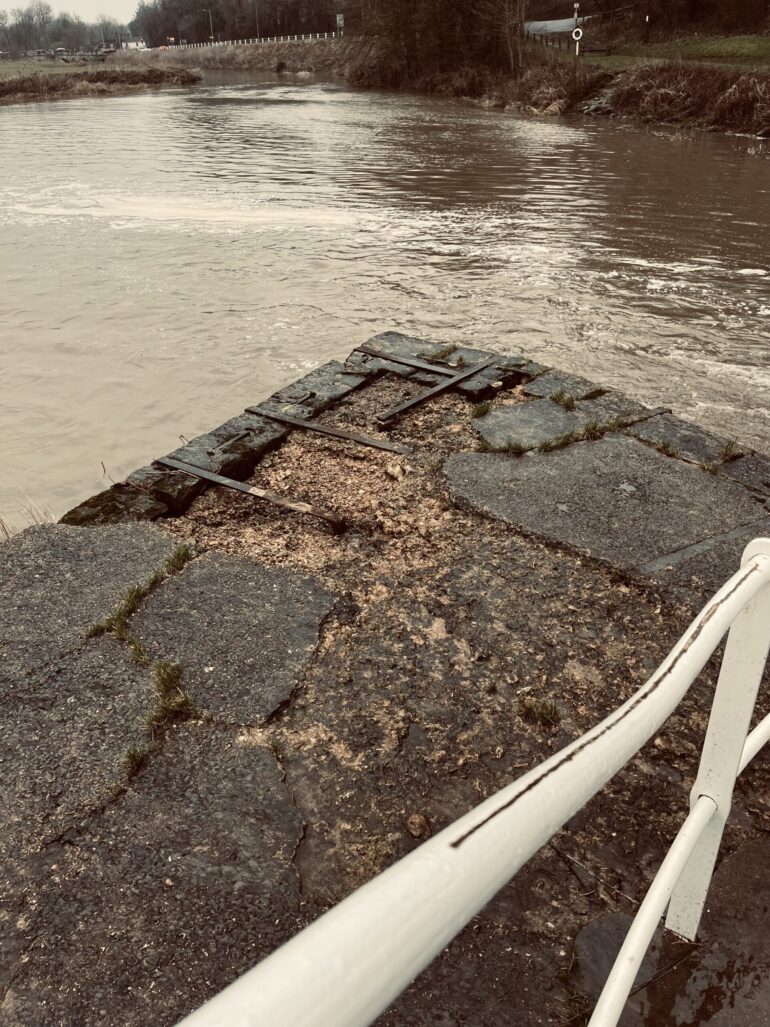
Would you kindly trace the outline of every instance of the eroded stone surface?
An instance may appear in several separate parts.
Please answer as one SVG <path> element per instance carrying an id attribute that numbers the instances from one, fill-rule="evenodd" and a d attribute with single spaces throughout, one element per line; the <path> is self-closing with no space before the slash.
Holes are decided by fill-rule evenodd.
<path id="1" fill-rule="evenodd" d="M 534 454 L 518 459 L 492 454 L 456 454 L 448 458 L 444 468 L 454 497 L 524 530 L 572 546 L 622 567 L 638 566 L 710 536 L 756 520 L 762 509 L 745 488 L 668 457 L 625 436 L 609 435 L 596 442 L 584 442 L 547 454 Z"/>
<path id="2" fill-rule="evenodd" d="M 603 391 L 602 387 L 596 383 L 579 376 L 556 370 L 550 370 L 525 385 L 523 391 L 528 395 L 540 397 L 549 397 L 558 392 L 562 392 L 571 396 L 576 400 L 585 399 L 594 394 Z"/>
<path id="3" fill-rule="evenodd" d="M 44 841 L 110 798 L 111 790 L 122 780 L 127 752 L 146 744 L 146 718 L 155 701 L 147 667 L 139 667 L 113 638 L 99 638 L 26 676 L 0 699 L 0 803 L 4 828 L 0 838 L 0 850 L 6 858 L 33 851 Z"/>
<path id="4" fill-rule="evenodd" d="M 113 524 L 131 521 L 154 521 L 167 515 L 169 511 L 167 505 L 141 489 L 125 483 L 119 483 L 89 498 L 63 515 L 60 523 L 72 526 L 87 526 Z"/>
<path id="5" fill-rule="evenodd" d="M 206 487 L 205 482 L 182 472 L 148 466 L 135 470 L 126 481 L 148 493 L 159 502 L 165 504 L 170 515 L 175 516 L 183 512 L 190 504 Z"/>
<path id="6" fill-rule="evenodd" d="M 494 449 L 504 449 L 511 446 L 520 446 L 527 449 L 533 449 L 584 428 L 589 418 L 578 410 L 569 411 L 548 399 L 544 399 L 516 405 L 503 405 L 496 407 L 484 416 L 473 420 L 473 426 L 480 436 Z"/>
<path id="7" fill-rule="evenodd" d="M 287 430 L 276 423 L 247 412 L 233 418 L 211 431 L 193 439 L 188 443 L 169 454 L 171 458 L 226 476 L 241 479 L 246 478 L 262 455 L 286 438 Z"/>
<path id="8" fill-rule="evenodd" d="M 729 441 L 714 435 L 695 425 L 682 420 L 670 414 L 661 414 L 627 430 L 630 435 L 658 446 L 667 447 L 673 455 L 704 464 L 718 463 L 725 458 L 729 451 Z"/>
<path id="9" fill-rule="evenodd" d="M 270 397 L 271 401 L 280 405 L 295 403 L 300 403 L 308 407 L 314 414 L 322 412 L 334 403 L 362 385 L 367 379 L 363 376 L 347 373 L 343 365 L 337 361 L 330 361 L 297 381 L 285 387 Z"/>
<path id="10" fill-rule="evenodd" d="M 144 582 L 173 551 L 176 539 L 149 525 L 122 524 L 118 526 L 76 528 L 60 525 L 36 526 L 25 531 L 0 546 L 0 683 L 5 679 L 9 687 L 22 687 L 28 675 L 40 667 L 78 649 L 82 645 L 87 628 L 105 616 L 129 586 Z"/>
<path id="11" fill-rule="evenodd" d="M 751 454 L 735 460 L 728 461 L 720 466 L 719 473 L 741 483 L 754 490 L 770 496 L 770 460 L 758 454 Z"/>
<path id="12" fill-rule="evenodd" d="M 683 602 L 696 609 L 703 605 L 740 567 L 742 554 L 749 542 L 758 537 L 770 537 L 770 515 L 728 533 L 728 537 L 712 538 L 668 560 L 664 557 L 641 569 L 668 590 L 675 590 Z"/>
<path id="13" fill-rule="evenodd" d="M 9 905 L 15 915 L 8 927 L 7 992 L 3 1006 L 3 1022 L 17 1026 L 96 1023 L 134 1027 L 149 1023 L 169 1027 L 283 942 L 300 926 L 298 878 L 291 861 L 304 827 L 272 754 L 261 746 L 241 744 L 235 733 L 196 725 L 181 725 L 172 729 L 164 744 L 133 780 L 129 791 L 63 846 L 52 846 Z"/>
<path id="14" fill-rule="evenodd" d="M 231 722 L 254 723 L 266 720 L 291 694 L 313 654 L 322 621 L 333 605 L 333 598 L 313 578 L 288 570 L 264 567 L 244 558 L 207 554 L 163 585 L 150 597 L 132 623 L 152 659 L 170 659 L 181 664 L 186 688 L 195 704 Z"/>
<path id="15" fill-rule="evenodd" d="M 601 423 L 605 423 L 618 419 L 625 422 L 644 420 L 655 414 L 663 412 L 662 408 L 651 409 L 623 394 L 614 390 L 608 390 L 600 396 L 578 402 L 577 408 L 586 414 L 589 418 Z"/>

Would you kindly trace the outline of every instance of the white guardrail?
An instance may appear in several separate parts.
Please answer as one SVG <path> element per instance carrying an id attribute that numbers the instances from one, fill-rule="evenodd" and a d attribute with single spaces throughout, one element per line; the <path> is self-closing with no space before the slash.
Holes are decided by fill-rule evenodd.
<path id="1" fill-rule="evenodd" d="M 484 802 L 343 901 L 183 1021 L 184 1027 L 364 1027 L 372 1022 L 539 849 L 618 772 L 656 732 L 680 702 L 724 636 L 729 631 L 688 816 L 662 864 L 638 912 L 591 1019 L 590 1027 L 615 1027 L 660 918 L 668 905 L 666 926 L 687 939 L 695 938 L 729 809 L 736 777 L 770 738 L 770 714 L 747 734 L 770 645 L 770 539 L 757 539 L 746 548 L 740 570 L 712 598 L 653 675 L 628 701 L 579 739 Z"/>
<path id="2" fill-rule="evenodd" d="M 162 50 L 181 50 L 240 45 L 252 45 L 281 42 L 298 42 L 318 40 L 338 39 L 343 38 L 341 31 L 304 34 L 239 39 L 222 41 L 211 41 L 195 43 L 172 44 L 167 46 L 151 47 L 143 47 L 143 52 Z"/>

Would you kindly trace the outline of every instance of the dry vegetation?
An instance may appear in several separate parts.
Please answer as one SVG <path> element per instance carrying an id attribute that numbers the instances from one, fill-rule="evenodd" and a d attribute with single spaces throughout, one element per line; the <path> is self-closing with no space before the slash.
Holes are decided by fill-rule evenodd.
<path id="1" fill-rule="evenodd" d="M 616 82 L 611 101 L 613 109 L 617 114 L 633 116 L 648 121 L 691 125 L 705 128 L 757 134 L 770 134 L 770 75 L 761 73 L 743 73 L 715 68 L 695 67 L 671 64 L 642 66 L 622 74 Z"/>
<path id="2" fill-rule="evenodd" d="M 47 99 L 57 99 L 128 92 L 140 89 L 192 85 L 200 79 L 200 74 L 189 69 L 176 66 L 165 66 L 147 65 L 143 67 L 121 66 L 107 66 L 85 71 L 73 71 L 69 74 L 55 73 L 31 73 L 0 79 L 0 104 L 4 104 Z"/>

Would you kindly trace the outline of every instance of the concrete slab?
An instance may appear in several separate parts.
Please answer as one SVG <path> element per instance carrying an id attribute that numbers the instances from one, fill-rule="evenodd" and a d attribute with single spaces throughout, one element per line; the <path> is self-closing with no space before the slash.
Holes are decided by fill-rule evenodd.
<path id="1" fill-rule="evenodd" d="M 750 488 L 770 497 L 770 460 L 758 454 L 750 454 L 738 459 L 726 462 L 720 466 L 719 473 L 724 476 L 740 482 Z"/>
<path id="2" fill-rule="evenodd" d="M 560 391 L 572 396 L 575 400 L 586 399 L 594 394 L 598 394 L 603 391 L 602 387 L 596 383 L 579 376 L 556 370 L 551 370 L 541 375 L 524 386 L 525 394 L 538 397 L 549 397 Z"/>
<path id="3" fill-rule="evenodd" d="M 623 394 L 612 390 L 608 390 L 600 396 L 577 402 L 577 409 L 586 414 L 589 418 L 601 423 L 605 423 L 618 419 L 625 421 L 644 420 L 654 415 L 665 411 L 661 408 L 651 409 Z"/>
<path id="4" fill-rule="evenodd" d="M 532 534 L 566 544 L 620 567 L 637 567 L 710 536 L 757 520 L 763 510 L 745 488 L 666 456 L 627 437 L 612 434 L 596 442 L 584 442 L 547 454 L 534 454 L 517 459 L 502 455 L 474 453 L 454 454 L 447 459 L 444 468 L 454 498 Z"/>
<path id="5" fill-rule="evenodd" d="M 314 579 L 289 570 L 261 566 L 248 559 L 209 553 L 188 566 L 151 595 L 132 622 L 151 659 L 172 660 L 182 665 L 185 685 L 194 704 L 232 723 L 262 723 L 289 697 L 311 659 L 318 640 L 321 622 L 332 608 L 333 598 Z"/>
<path id="6" fill-rule="evenodd" d="M 0 547 L 0 690 L 23 688 L 26 678 L 39 668 L 79 649 L 89 626 L 105 617 L 128 587 L 145 581 L 169 556 L 177 543 L 176 539 L 148 525 L 126 523 L 122 525 L 84 528 L 55 525 L 36 526 L 21 533 Z"/>
<path id="7" fill-rule="evenodd" d="M 171 730 L 162 747 L 136 776 L 129 791 L 65 844 L 49 847 L 12 908 L 17 915 L 9 922 L 3 1023 L 28 1026 L 96 1023 L 136 1027 L 150 1023 L 169 1027 L 291 936 L 299 924 L 299 879 L 291 860 L 303 834 L 303 823 L 270 750 L 240 742 L 235 732 L 199 725 L 181 725 Z"/>
<path id="8" fill-rule="evenodd" d="M 7 858 L 36 850 L 41 844 L 107 801 L 123 776 L 128 749 L 147 745 L 146 719 L 154 701 L 148 670 L 131 661 L 123 648 L 111 638 L 99 638 L 30 675 L 22 685 L 0 700 L 0 813 L 4 827 L 0 837 L 0 852 Z"/>
<path id="9" fill-rule="evenodd" d="M 642 571 L 650 575 L 666 589 L 678 592 L 681 600 L 695 609 L 699 608 L 739 569 L 743 551 L 750 541 L 759 537 L 770 537 L 770 515 L 727 533 L 710 538 L 670 557 L 663 557 L 643 567 Z"/>
<path id="10" fill-rule="evenodd" d="M 543 399 L 515 405 L 503 405 L 496 407 L 484 416 L 473 420 L 473 427 L 486 443 L 494 449 L 504 449 L 511 446 L 520 446 L 526 449 L 533 449 L 583 428 L 590 418 L 578 410 L 569 411 L 548 399 Z"/>
<path id="11" fill-rule="evenodd" d="M 620 1027 L 769 1027 L 770 1023 L 770 943 L 767 930 L 770 896 L 767 868 L 770 861 L 770 842 L 761 838 L 745 844 L 722 864 L 713 879 L 696 947 L 660 929 L 637 979 L 638 983 L 652 982 L 632 996 L 620 1021 Z M 631 921 L 621 914 L 610 914 L 590 923 L 578 936 L 576 947 L 582 991 L 595 1002 Z"/>
<path id="12" fill-rule="evenodd" d="M 730 443 L 727 439 L 713 435 L 697 426 L 682 420 L 670 414 L 662 414 L 628 429 L 628 434 L 658 446 L 666 446 L 673 455 L 704 464 L 719 463 L 724 459 Z"/>

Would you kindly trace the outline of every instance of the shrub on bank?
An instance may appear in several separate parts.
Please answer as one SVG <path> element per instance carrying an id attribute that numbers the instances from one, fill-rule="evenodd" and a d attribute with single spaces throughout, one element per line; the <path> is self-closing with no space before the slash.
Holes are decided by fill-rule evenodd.
<path id="1" fill-rule="evenodd" d="M 532 113 L 558 115 L 567 113 L 602 86 L 610 81 L 610 76 L 590 65 L 582 64 L 576 66 L 571 62 L 550 60 L 546 62 L 531 64 L 520 78 L 512 82 L 510 87 L 508 105 L 520 108 Z"/>
<path id="2" fill-rule="evenodd" d="M 639 118 L 646 121 L 689 125 L 706 128 L 765 135 L 770 135 L 770 75 L 763 73 L 746 73 L 722 69 L 667 64 L 663 65 L 645 65 L 630 70 L 619 77 L 614 88 L 611 103 L 615 113 Z"/>

